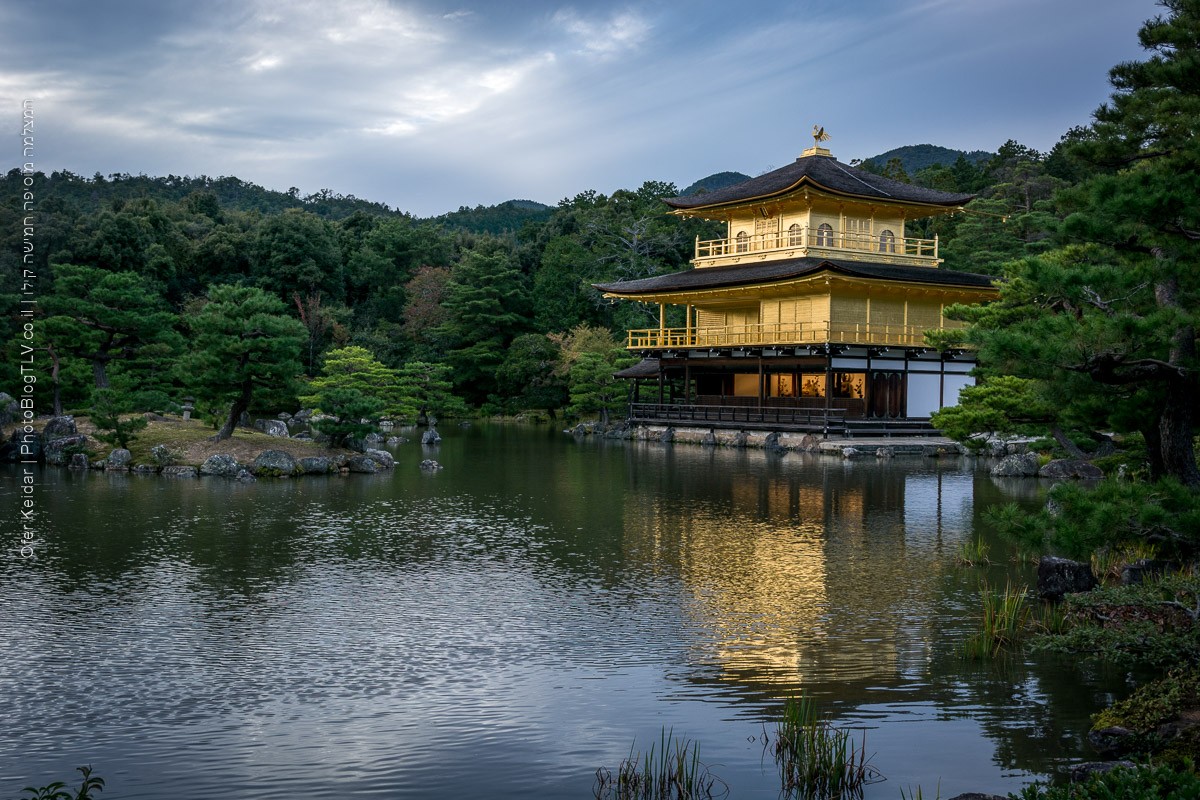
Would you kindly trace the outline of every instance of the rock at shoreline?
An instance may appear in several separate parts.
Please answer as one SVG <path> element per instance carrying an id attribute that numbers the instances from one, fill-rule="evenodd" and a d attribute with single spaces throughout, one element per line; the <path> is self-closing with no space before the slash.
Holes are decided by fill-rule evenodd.
<path id="1" fill-rule="evenodd" d="M 295 460 L 289 453 L 279 450 L 268 450 L 259 454 L 255 459 L 252 465 L 251 470 L 255 476 L 282 477 L 290 477 L 298 472 L 298 467 Z"/>
<path id="2" fill-rule="evenodd" d="M 160 474 L 167 477 L 194 478 L 198 477 L 197 468 L 193 466 L 177 465 L 169 465 L 163 467 Z"/>
<path id="3" fill-rule="evenodd" d="M 233 456 L 226 454 L 214 454 L 206 459 L 199 468 L 199 475 L 211 475 L 221 477 L 236 478 L 241 467 Z"/>
<path id="4" fill-rule="evenodd" d="M 391 454 L 385 451 L 376 449 L 369 449 L 365 451 L 365 455 L 375 461 L 381 468 L 386 470 L 394 468 L 394 459 Z"/>
<path id="5" fill-rule="evenodd" d="M 379 471 L 379 464 L 367 454 L 351 456 L 346 462 L 345 467 L 352 473 L 356 473 L 373 474 Z"/>
<path id="6" fill-rule="evenodd" d="M 43 437 L 47 443 L 55 440 L 76 435 L 78 434 L 76 424 L 73 416 L 69 415 L 53 417 L 47 422 L 42 431 Z"/>
<path id="7" fill-rule="evenodd" d="M 288 438 L 289 434 L 289 430 L 286 422 L 279 420 L 274 420 L 260 419 L 255 421 L 254 426 L 256 429 L 270 436 L 282 438 Z"/>
<path id="8" fill-rule="evenodd" d="M 1112 726 L 1090 731 L 1087 736 L 1089 743 L 1099 756 L 1106 759 L 1115 759 L 1126 755 L 1136 749 L 1136 736 L 1132 730 L 1121 726 Z"/>
<path id="9" fill-rule="evenodd" d="M 81 448 L 86 445 L 87 437 L 81 434 L 74 434 L 65 436 L 46 442 L 44 446 L 45 462 L 50 465 L 63 465 L 67 459 L 66 449 L 77 447 Z"/>
<path id="10" fill-rule="evenodd" d="M 157 474 L 159 471 L 159 467 L 153 464 L 143 463 L 142 464 L 138 464 L 130 468 L 130 471 L 136 474 Z"/>
<path id="11" fill-rule="evenodd" d="M 1098 584 L 1089 564 L 1051 556 L 1043 556 L 1038 563 L 1037 591 L 1040 598 L 1057 602 L 1067 594 L 1086 592 L 1095 588 Z"/>
<path id="12" fill-rule="evenodd" d="M 240 469 L 235 477 L 236 481 L 245 483 L 256 482 L 257 478 L 246 469 Z"/>
<path id="13" fill-rule="evenodd" d="M 22 461 L 40 461 L 44 455 L 43 439 L 40 433 L 35 432 L 27 433 L 18 429 L 13 431 L 8 441 L 0 443 L 0 462 L 15 463 Z"/>
<path id="14" fill-rule="evenodd" d="M 420 463 L 419 467 L 421 470 L 432 471 L 436 471 L 444 468 L 437 461 L 430 459 L 425 459 Z"/>
<path id="15" fill-rule="evenodd" d="M 1089 762 L 1074 765 L 1071 770 L 1071 782 L 1076 783 L 1086 781 L 1094 775 L 1106 773 L 1118 768 L 1129 769 L 1135 769 L 1139 766 L 1132 761 L 1124 760 L 1117 761 Z"/>
<path id="16" fill-rule="evenodd" d="M 431 427 L 422 434 L 421 443 L 423 445 L 435 445 L 440 443 L 441 439 L 440 435 L 436 429 Z"/>
<path id="17" fill-rule="evenodd" d="M 991 475 L 999 477 L 1030 477 L 1038 475 L 1040 465 L 1038 457 L 1035 453 L 1022 453 L 1006 456 L 991 468 Z"/>
<path id="18" fill-rule="evenodd" d="M 122 448 L 118 448 L 111 451 L 105 461 L 105 470 L 128 470 L 131 464 L 132 456 L 129 450 Z"/>
<path id="19" fill-rule="evenodd" d="M 333 460 L 324 456 L 312 456 L 300 458 L 297 463 L 302 473 L 307 475 L 322 474 L 327 474 L 336 471 L 337 467 Z"/>
<path id="20" fill-rule="evenodd" d="M 69 469 L 86 470 L 90 468 L 90 463 L 86 453 L 73 453 L 67 466 Z"/>
<path id="21" fill-rule="evenodd" d="M 1038 471 L 1038 476 L 1043 478 L 1066 479 L 1098 480 L 1104 477 L 1104 471 L 1087 461 L 1078 459 L 1057 459 L 1049 462 Z"/>
<path id="22" fill-rule="evenodd" d="M 893 447 L 887 446 L 882 446 L 876 449 L 875 456 L 881 459 L 889 459 L 895 457 L 895 451 Z"/>
<path id="23" fill-rule="evenodd" d="M 1140 559 L 1132 563 L 1127 564 L 1122 568 L 1121 575 L 1122 586 L 1139 585 L 1147 579 L 1156 579 L 1160 578 L 1177 565 L 1165 560 L 1145 559 Z"/>
<path id="24" fill-rule="evenodd" d="M 177 450 L 171 448 L 164 444 L 160 444 L 151 447 L 151 455 L 154 459 L 157 465 L 163 467 L 175 465 L 181 459 L 181 453 Z"/>
<path id="25" fill-rule="evenodd" d="M 15 423 L 20 417 L 20 409 L 19 404 L 16 399 L 4 392 L 0 392 L 0 426 Z"/>
<path id="26" fill-rule="evenodd" d="M 386 441 L 387 446 L 395 446 L 403 444 L 409 443 L 410 440 L 406 437 L 400 436 L 391 436 Z"/>

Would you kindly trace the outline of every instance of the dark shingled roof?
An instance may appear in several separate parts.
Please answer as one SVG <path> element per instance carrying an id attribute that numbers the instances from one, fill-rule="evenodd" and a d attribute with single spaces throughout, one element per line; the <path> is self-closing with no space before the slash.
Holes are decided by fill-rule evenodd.
<path id="1" fill-rule="evenodd" d="M 743 182 L 709 192 L 685 197 L 665 198 L 664 202 L 675 209 L 691 209 L 735 203 L 751 199 L 766 199 L 783 194 L 797 187 L 805 181 L 836 193 L 901 202 L 910 202 L 949 207 L 963 205 L 975 196 L 970 194 L 954 194 L 920 187 L 885 178 L 842 163 L 829 156 L 814 155 L 799 158 L 793 163 Z"/>
<path id="2" fill-rule="evenodd" d="M 655 294 L 678 291 L 707 289 L 774 282 L 807 276 L 825 270 L 855 277 L 976 288 L 990 287 L 994 278 L 990 276 L 925 267 L 914 267 L 856 261 L 834 262 L 826 259 L 809 257 L 747 265 L 735 265 L 694 269 L 648 278 L 608 284 L 595 284 L 595 289 L 616 294 Z"/>
<path id="3" fill-rule="evenodd" d="M 655 358 L 644 358 L 639 363 L 613 374 L 617 378 L 628 379 L 633 378 L 656 377 L 659 373 L 659 359 Z"/>

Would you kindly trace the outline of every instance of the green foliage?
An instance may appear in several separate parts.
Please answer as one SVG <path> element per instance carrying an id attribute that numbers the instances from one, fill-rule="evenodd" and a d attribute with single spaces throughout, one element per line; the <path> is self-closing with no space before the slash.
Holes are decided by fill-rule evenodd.
<path id="1" fill-rule="evenodd" d="M 1063 786 L 1048 786 L 1038 783 L 1025 787 L 1017 797 L 1021 800 L 1192 800 L 1200 795 L 1200 778 L 1189 764 L 1184 770 L 1161 765 L 1132 768 L 1117 768 L 1105 773 L 1095 774 L 1083 781 Z"/>
<path id="2" fill-rule="evenodd" d="M 259 285 L 275 292 L 282 298 L 290 298 L 295 294 L 307 296 L 318 292 L 328 297 L 339 299 L 344 295 L 342 260 L 332 226 L 313 213 L 292 209 L 280 214 L 265 218 L 257 229 L 251 249 L 252 274 L 258 278 Z"/>
<path id="3" fill-rule="evenodd" d="M 928 144 L 906 145 L 893 149 L 865 160 L 864 164 L 869 162 L 878 165 L 884 165 L 894 159 L 898 161 L 905 171 L 912 174 L 936 165 L 951 166 L 962 160 L 969 164 L 976 166 L 987 163 L 995 155 L 985 151 L 964 151 Z M 960 191 L 972 191 L 969 187 Z"/>
<path id="4" fill-rule="evenodd" d="M 168 360 L 182 348 L 182 339 L 174 329 L 178 319 L 170 310 L 153 281 L 132 272 L 113 272 L 95 267 L 61 264 L 55 267 L 54 290 L 41 303 L 48 316 L 43 323 L 43 332 L 47 343 L 61 353 L 83 360 L 91 369 L 96 389 L 109 387 L 109 366 L 115 362 L 131 362 L 137 359 Z"/>
<path id="5" fill-rule="evenodd" d="M 373 431 L 381 414 L 405 416 L 409 408 L 402 404 L 398 374 L 378 361 L 370 351 L 357 345 L 327 352 L 321 375 L 309 381 L 310 393 L 300 396 L 299 402 L 333 418 L 315 420 L 312 427 L 331 437 L 331 446 L 340 446 L 346 438 L 360 438 Z"/>
<path id="6" fill-rule="evenodd" d="M 965 387 L 960 393 L 958 405 L 944 408 L 932 414 L 931 422 L 948 437 L 968 443 L 972 434 L 983 432 L 1006 434 L 1027 431 L 1029 423 L 1044 422 L 1054 417 L 1054 407 L 1042 397 L 1040 384 L 1034 381 L 1003 375 L 988 377 L 978 385 Z"/>
<path id="7" fill-rule="evenodd" d="M 481 401 L 495 391 L 496 372 L 503 360 L 505 348 L 526 325 L 528 297 L 524 279 L 507 254 L 499 252 L 490 254 L 472 251 L 454 268 L 443 305 L 448 317 L 439 330 L 450 345 L 445 359 L 453 368 L 453 379 L 460 392 L 472 400 Z"/>
<path id="8" fill-rule="evenodd" d="M 1147 61 L 1122 63 L 1111 71 L 1112 101 L 1096 111 L 1093 127 L 1072 133 L 1059 159 L 1086 165 L 1081 183 L 1054 196 L 1058 214 L 1065 216 L 1058 232 L 1060 249 L 1006 265 L 999 303 L 963 316 L 975 324 L 967 338 L 979 346 L 980 362 L 989 369 L 1046 382 L 1047 395 L 1059 400 L 1063 413 L 1087 422 L 1087 427 L 1141 432 L 1146 438 L 1152 477 L 1173 476 L 1192 488 L 1200 487 L 1194 444 L 1195 399 L 1200 389 L 1200 365 L 1196 341 L 1200 299 L 1200 201 L 1200 82 L 1195 79 L 1200 50 L 1200 7 L 1189 0 L 1165 0 L 1169 15 L 1146 22 L 1138 36 L 1152 55 Z M 1037 155 L 1015 144 L 1005 147 L 998 177 L 1026 183 L 1020 192 L 996 191 L 1032 214 L 1039 193 L 1053 189 L 1059 179 L 1044 175 L 1034 187 L 1027 174 Z"/>
<path id="9" fill-rule="evenodd" d="M 145 417 L 139 415 L 122 417 L 132 410 L 131 403 L 127 397 L 111 389 L 102 389 L 96 391 L 93 395 L 90 419 L 97 429 L 94 437 L 119 448 L 127 449 L 136 436 L 137 432 L 145 428 L 147 424 Z"/>
<path id="10" fill-rule="evenodd" d="M 1139 686 L 1129 697 L 1096 714 L 1093 719 L 1095 730 L 1119 725 L 1142 735 L 1154 733 L 1162 724 L 1176 721 L 1183 712 L 1200 709 L 1200 667 L 1174 668 L 1164 677 Z"/>
<path id="11" fill-rule="evenodd" d="M 567 382 L 558 370 L 561 348 L 556 342 L 542 334 L 531 333 L 515 337 L 509 348 L 497 376 L 497 385 L 502 395 L 513 398 L 513 404 L 518 410 L 539 409 L 550 411 L 560 408 L 567 403 Z"/>
<path id="12" fill-rule="evenodd" d="M 1200 495 L 1171 479 L 1147 483 L 1106 479 L 1091 489 L 1072 482 L 1057 483 L 1050 491 L 1051 506 L 1030 514 L 1010 504 L 989 511 L 984 518 L 1003 535 L 1029 551 L 1059 553 L 1076 559 L 1087 559 L 1095 550 L 1150 543 L 1157 545 L 1164 554 L 1191 551 L 1200 543 Z"/>
<path id="13" fill-rule="evenodd" d="M 772 751 L 781 776 L 781 791 L 783 796 L 800 800 L 821 800 L 825 798 L 861 798 L 864 786 L 881 779 L 877 770 L 869 764 L 864 733 L 861 742 L 857 744 L 852 740 L 850 731 L 834 727 L 811 698 L 801 693 L 798 697 L 786 699 L 782 719 L 777 725 L 773 737 L 768 737 L 766 742 Z"/>
<path id="14" fill-rule="evenodd" d="M 606 353 L 588 352 L 582 353 L 570 367 L 568 382 L 570 404 L 567 409 L 570 414 L 577 416 L 599 415 L 601 422 L 607 424 L 610 413 L 618 413 L 625 408 L 628 390 L 626 383 L 615 378 L 615 372 L 632 365 L 636 360 L 628 356 L 622 348 L 614 347 Z"/>
<path id="15" fill-rule="evenodd" d="M 404 364 L 398 372 L 398 407 L 404 411 L 399 415 L 406 419 L 414 419 L 419 416 L 458 417 L 467 415 L 467 406 L 452 390 L 451 371 L 448 365 L 415 361 Z"/>
<path id="16" fill-rule="evenodd" d="M 597 770 L 593 792 L 598 800 L 701 800 L 728 795 L 728 788 L 699 761 L 698 744 L 685 740 L 674 739 L 672 731 L 663 729 L 657 749 L 652 745 L 648 752 L 641 754 L 632 749 L 629 756 L 620 763 L 615 779 L 608 769 L 602 767 Z"/>
<path id="17" fill-rule="evenodd" d="M 73 792 L 66 789 L 66 783 L 59 781 L 53 782 L 42 787 L 26 787 L 22 790 L 29 794 L 21 800 L 95 800 L 96 794 L 102 792 L 105 784 L 104 779 L 93 775 L 90 765 L 77 768 L 83 779 L 79 789 Z"/>
<path id="18" fill-rule="evenodd" d="M 234 286 L 216 286 L 209 290 L 207 300 L 190 314 L 187 321 L 192 333 L 192 349 L 182 363 L 182 377 L 192 384 L 198 396 L 215 403 L 229 404 L 229 414 L 217 438 L 228 438 L 240 415 L 249 409 L 253 397 L 264 390 L 285 391 L 294 384 L 301 371 L 300 349 L 308 336 L 301 322 L 287 316 L 282 301 L 257 288 Z"/>
<path id="19" fill-rule="evenodd" d="M 1065 653 L 1078 657 L 1099 659 L 1126 668 L 1148 668 L 1164 670 L 1183 665 L 1200 663 L 1200 628 L 1196 625 L 1197 602 L 1200 597 L 1200 580 L 1192 576 L 1171 575 L 1139 585 L 1105 588 L 1070 596 L 1065 600 L 1065 623 L 1060 634 L 1038 637 L 1033 643 L 1034 648 Z"/>
<path id="20" fill-rule="evenodd" d="M 478 233 L 500 234 L 518 231 L 527 224 L 543 222 L 553 214 L 553 208 L 534 201 L 524 200 L 509 200 L 493 206 L 477 205 L 474 209 L 463 206 L 456 211 L 433 218 L 438 222 L 449 229 L 461 229 Z"/>
<path id="21" fill-rule="evenodd" d="M 312 425 L 318 431 L 331 437 L 330 447 L 339 447 L 349 438 L 362 438 L 376 429 L 378 417 L 382 407 L 382 401 L 368 395 L 357 389 L 337 386 L 331 386 L 320 391 L 316 397 L 316 406 L 321 413 L 330 415 L 330 418 L 314 419 Z"/>
<path id="22" fill-rule="evenodd" d="M 749 180 L 751 176 L 738 172 L 724 171 L 713 174 L 694 182 L 679 193 L 680 196 L 689 196 L 709 192 Z"/>

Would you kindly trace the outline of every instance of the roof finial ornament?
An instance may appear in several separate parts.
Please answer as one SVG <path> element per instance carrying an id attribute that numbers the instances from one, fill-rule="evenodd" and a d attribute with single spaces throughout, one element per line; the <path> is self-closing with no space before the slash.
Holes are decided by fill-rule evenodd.
<path id="1" fill-rule="evenodd" d="M 814 139 L 814 146 L 805 149 L 800 156 L 802 158 L 813 156 L 822 156 L 831 157 L 831 152 L 826 148 L 821 146 L 821 143 L 827 141 L 831 138 L 823 126 L 814 124 L 812 131 L 812 135 Z"/>

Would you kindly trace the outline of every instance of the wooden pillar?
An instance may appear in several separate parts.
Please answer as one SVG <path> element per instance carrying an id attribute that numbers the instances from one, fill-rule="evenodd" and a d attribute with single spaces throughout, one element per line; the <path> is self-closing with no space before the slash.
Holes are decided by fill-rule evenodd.
<path id="1" fill-rule="evenodd" d="M 759 355 L 758 362 L 758 397 L 759 407 L 761 408 L 765 406 L 765 392 L 766 388 L 765 383 L 765 376 L 763 359 Z"/>
<path id="2" fill-rule="evenodd" d="M 692 334 L 693 329 L 692 324 L 692 318 L 693 308 L 690 304 L 685 306 L 686 332 L 686 338 L 688 346 L 693 345 Z"/>
<path id="3" fill-rule="evenodd" d="M 684 385 L 684 403 L 690 405 L 692 401 L 690 371 L 690 361 L 685 354 L 684 363 L 684 376 L 685 380 Z"/>
<path id="4" fill-rule="evenodd" d="M 666 346 L 665 341 L 665 304 L 659 302 L 659 342 L 660 346 Z"/>
<path id="5" fill-rule="evenodd" d="M 658 376 L 658 404 L 661 405 L 664 403 L 664 375 L 662 362 L 660 358 Z"/>

